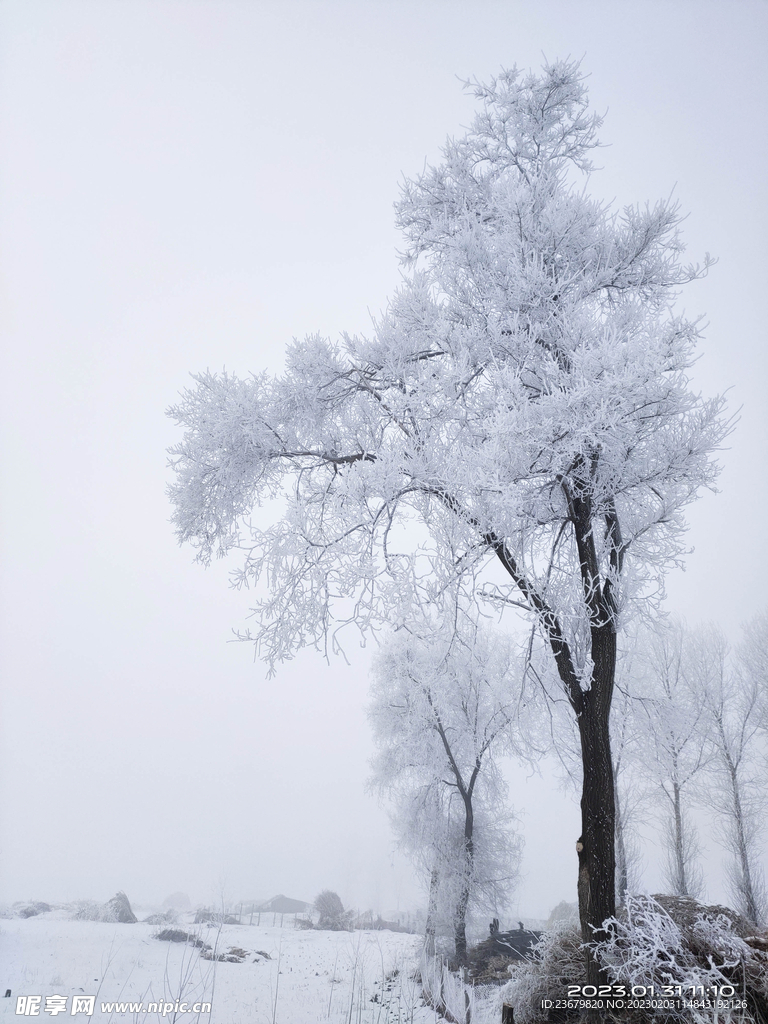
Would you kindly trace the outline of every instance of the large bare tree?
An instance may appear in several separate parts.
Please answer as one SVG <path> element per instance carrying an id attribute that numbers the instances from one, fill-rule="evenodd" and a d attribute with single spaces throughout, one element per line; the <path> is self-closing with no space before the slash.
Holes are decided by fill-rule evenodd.
<path id="1" fill-rule="evenodd" d="M 482 108 L 464 137 L 447 140 L 441 163 L 405 183 L 395 210 L 405 237 L 405 281 L 367 338 L 347 337 L 341 346 L 316 336 L 291 345 L 282 377 L 203 373 L 171 413 L 186 430 L 171 456 L 177 479 L 171 490 L 179 539 L 196 545 L 202 562 L 240 545 L 246 552 L 237 583 L 264 586 L 252 635 L 271 664 L 306 644 L 338 643 L 339 629 L 352 622 L 362 631 L 407 621 L 420 606 L 456 602 L 456 593 L 519 607 L 534 619 L 550 650 L 579 729 L 583 768 L 580 880 L 583 935 L 588 939 L 614 911 L 614 794 L 609 729 L 618 630 L 629 601 L 654 588 L 682 551 L 683 510 L 716 475 L 711 456 L 724 435 L 721 400 L 704 401 L 688 384 L 699 328 L 671 308 L 679 288 L 700 272 L 682 264 L 678 208 L 670 202 L 616 212 L 588 195 L 583 184 L 602 119 L 591 113 L 578 64 L 557 62 L 538 75 L 508 71 L 474 90 Z M 250 518 L 255 505 L 272 497 L 275 522 L 265 528 Z"/>

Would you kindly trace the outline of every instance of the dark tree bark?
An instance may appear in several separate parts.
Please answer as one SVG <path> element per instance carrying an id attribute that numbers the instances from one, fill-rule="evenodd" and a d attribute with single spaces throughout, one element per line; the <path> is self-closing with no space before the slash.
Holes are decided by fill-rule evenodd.
<path id="1" fill-rule="evenodd" d="M 583 941 L 588 942 L 606 937 L 601 926 L 605 920 L 615 914 L 615 796 L 609 732 L 609 718 L 615 671 L 616 649 L 616 634 L 611 626 L 592 630 L 592 648 L 594 667 L 591 689 L 582 694 L 582 710 L 578 715 L 583 771 L 581 806 L 582 818 L 582 852 L 580 856 L 579 881 L 580 890 L 586 886 L 587 896 L 583 910 L 580 902 L 580 916 Z M 587 963 L 588 984 L 608 983 L 590 956 Z"/>

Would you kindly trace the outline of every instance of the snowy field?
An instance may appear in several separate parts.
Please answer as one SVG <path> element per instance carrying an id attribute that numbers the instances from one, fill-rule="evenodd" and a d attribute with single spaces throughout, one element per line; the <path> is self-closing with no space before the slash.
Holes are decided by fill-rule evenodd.
<path id="1" fill-rule="evenodd" d="M 234 948 L 248 952 L 241 963 L 204 960 L 193 946 L 157 940 L 163 926 L 70 920 L 62 909 L 24 919 L 11 917 L 0 922 L 0 1020 L 17 1020 L 17 996 L 41 996 L 40 1004 L 23 1004 L 28 1014 L 44 1019 L 72 1020 L 73 997 L 96 996 L 92 1021 L 128 1020 L 137 1024 L 158 1020 L 207 1024 L 342 1024 L 424 1024 L 442 1019 L 422 1001 L 420 985 L 414 978 L 420 946 L 418 936 L 387 931 L 322 932 L 296 929 L 293 924 L 277 925 L 192 925 L 192 915 L 181 915 L 176 927 L 200 936 L 218 955 Z M 45 1001 L 52 996 L 66 997 L 65 1008 L 58 1013 L 50 1012 L 63 1001 Z M 141 1007 L 104 1007 L 109 1003 L 142 1003 Z M 188 1008 L 211 1001 L 210 1013 Z M 77 1012 L 73 1019 L 88 1020 L 86 1012 Z M 189 1006 L 183 1013 L 177 1002 Z M 11 998 L 2 998 L 10 988 Z"/>

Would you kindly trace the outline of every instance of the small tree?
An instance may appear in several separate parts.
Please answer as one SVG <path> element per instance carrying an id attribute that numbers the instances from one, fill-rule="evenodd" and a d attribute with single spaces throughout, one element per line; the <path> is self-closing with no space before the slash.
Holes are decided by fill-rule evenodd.
<path id="1" fill-rule="evenodd" d="M 762 925 L 768 917 L 768 903 L 763 875 L 759 865 L 760 841 L 768 826 L 765 778 L 765 747 L 759 742 L 760 716 L 760 691 L 756 678 L 729 665 L 727 643 L 722 633 L 713 625 L 692 634 L 690 664 L 691 684 L 708 720 L 710 737 L 714 753 L 708 767 L 710 782 L 707 794 L 718 823 L 720 840 L 732 855 L 729 874 L 730 886 L 736 909 L 753 924 Z"/>
<path id="2" fill-rule="evenodd" d="M 691 635 L 680 621 L 673 621 L 642 632 L 639 641 L 645 653 L 640 665 L 636 687 L 643 695 L 643 716 L 648 742 L 648 756 L 641 762 L 643 770 L 663 801 L 662 837 L 666 851 L 665 878 L 671 895 L 699 898 L 703 891 L 703 876 L 698 865 L 699 847 L 696 829 L 691 819 L 690 810 L 694 788 L 711 755 L 710 724 L 699 696 L 690 679 Z"/>
<path id="3" fill-rule="evenodd" d="M 255 640 L 272 665 L 305 644 L 337 643 L 338 629 L 353 621 L 364 633 L 386 622 L 402 625 L 423 608 L 455 603 L 457 590 L 476 600 L 481 576 L 484 599 L 519 606 L 534 619 L 549 648 L 578 725 L 583 766 L 581 876 L 585 940 L 615 912 L 614 793 L 609 727 L 621 614 L 648 584 L 657 591 L 664 571 L 681 554 L 682 511 L 716 475 L 710 456 L 725 435 L 721 400 L 705 401 L 691 391 L 687 375 L 698 336 L 697 326 L 669 309 L 679 288 L 700 272 L 680 264 L 679 209 L 669 202 L 617 214 L 588 196 L 577 176 L 588 171 L 601 119 L 588 111 L 587 92 L 576 63 L 546 65 L 541 76 L 508 71 L 474 90 L 483 107 L 465 137 L 445 143 L 442 163 L 404 185 L 396 216 L 406 238 L 404 262 L 412 271 L 369 338 L 346 338 L 344 350 L 317 336 L 291 346 L 282 378 L 202 374 L 171 413 L 187 430 L 172 452 L 174 517 L 179 539 L 194 544 L 203 562 L 249 539 L 239 584 L 267 583 L 270 592 L 257 604 Z M 283 498 L 279 521 L 265 531 L 247 521 L 253 507 L 269 497 Z M 589 982 L 600 980 L 593 963 Z"/>
<path id="4" fill-rule="evenodd" d="M 637 719 L 637 700 L 622 686 L 612 708 L 611 725 L 613 772 L 616 797 L 616 825 L 615 836 L 616 858 L 616 889 L 617 901 L 623 903 L 628 893 L 637 892 L 640 882 L 640 865 L 641 861 L 636 832 L 638 819 L 647 794 L 638 766 L 642 756 L 642 741 Z"/>
<path id="5" fill-rule="evenodd" d="M 737 649 L 738 662 L 744 675 L 756 689 L 758 702 L 758 721 L 762 730 L 768 734 L 768 611 L 763 611 L 757 615 L 744 625 L 742 640 Z"/>
<path id="6" fill-rule="evenodd" d="M 393 800 L 395 825 L 401 845 L 429 875 L 430 887 L 426 948 L 432 953 L 436 920 L 443 904 L 452 923 L 456 961 L 467 963 L 466 916 L 472 906 L 495 910 L 507 903 L 519 846 L 510 832 L 511 821 L 501 808 L 506 789 L 495 761 L 499 754 L 511 750 L 513 726 L 517 724 L 522 700 L 524 672 L 510 639 L 494 632 L 452 625 L 427 637 L 401 631 L 388 636 L 374 662 L 372 696 L 369 713 L 379 751 L 373 763 L 373 786 Z"/>
<path id="7" fill-rule="evenodd" d="M 319 915 L 318 928 L 325 930 L 344 930 L 348 925 L 349 916 L 345 909 L 341 900 L 336 892 L 329 890 L 322 890 L 315 899 L 314 906 Z"/>

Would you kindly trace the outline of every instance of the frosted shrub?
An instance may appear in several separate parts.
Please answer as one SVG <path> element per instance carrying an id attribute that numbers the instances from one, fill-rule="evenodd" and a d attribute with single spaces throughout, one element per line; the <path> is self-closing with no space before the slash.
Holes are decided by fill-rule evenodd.
<path id="1" fill-rule="evenodd" d="M 330 890 L 324 890 L 315 898 L 314 907 L 320 916 L 316 927 L 321 930 L 331 930 L 336 931 L 351 929 L 351 917 L 350 912 L 346 911 L 338 894 Z"/>
<path id="2" fill-rule="evenodd" d="M 614 984 L 652 987 L 660 997 L 665 986 L 680 987 L 684 995 L 691 986 L 733 986 L 735 1000 L 746 1000 L 746 1008 L 708 1008 L 704 1017 L 696 1008 L 661 1006 L 631 1013 L 622 1009 L 620 1019 L 626 1024 L 647 1021 L 694 1023 L 737 1020 L 744 1024 L 768 1022 L 768 952 L 761 951 L 764 941 L 738 935 L 745 922 L 735 915 L 733 920 L 718 908 L 702 907 L 692 900 L 673 900 L 669 907 L 678 920 L 674 920 L 658 899 L 643 895 L 628 895 L 621 919 L 614 918 L 607 922 L 611 934 L 607 940 L 589 944 L 593 956 Z M 542 1000 L 563 999 L 569 986 L 586 982 L 580 933 L 571 927 L 547 932 L 533 949 L 531 960 L 514 968 L 511 980 L 498 994 L 497 1020 L 504 1002 L 513 1005 L 515 1024 L 538 1024 L 547 1020 L 547 1011 L 541 1009 Z"/>
<path id="3" fill-rule="evenodd" d="M 532 950 L 532 959 L 513 967 L 512 980 L 500 990 L 498 1020 L 501 1004 L 508 1003 L 514 1007 L 515 1024 L 532 1024 L 547 1019 L 540 1008 L 542 1000 L 563 999 L 567 985 L 586 983 L 585 961 L 579 931 L 571 926 L 565 926 L 545 933 Z"/>
<path id="4" fill-rule="evenodd" d="M 731 985 L 734 971 L 752 951 L 733 931 L 731 924 L 723 914 L 713 920 L 700 917 L 693 926 L 693 933 L 699 940 L 696 947 L 686 939 L 681 929 L 653 896 L 627 896 L 626 906 L 627 920 L 611 919 L 612 935 L 607 941 L 593 944 L 594 953 L 615 981 L 631 985 L 664 986 Z"/>
<path id="5" fill-rule="evenodd" d="M 736 998 L 746 998 L 748 1010 L 723 1011 L 718 1019 L 738 1019 L 744 1022 L 763 1021 L 768 1010 L 768 957 L 736 934 L 734 922 L 724 913 L 712 913 L 712 908 L 698 907 L 694 921 L 676 923 L 658 900 L 648 896 L 627 896 L 626 919 L 610 921 L 611 935 L 607 941 L 592 944 L 593 954 L 615 983 L 652 986 L 659 992 L 665 986 L 681 987 L 683 993 L 692 986 L 733 986 Z M 681 1009 L 673 1013 L 666 1009 L 646 1012 L 646 1019 L 697 1021 L 701 1018 L 691 1009 Z"/>
<path id="6" fill-rule="evenodd" d="M 102 922 L 115 922 L 117 919 L 113 909 L 108 904 L 104 904 L 91 900 L 77 900 L 69 906 L 69 916 L 75 920 Z"/>

